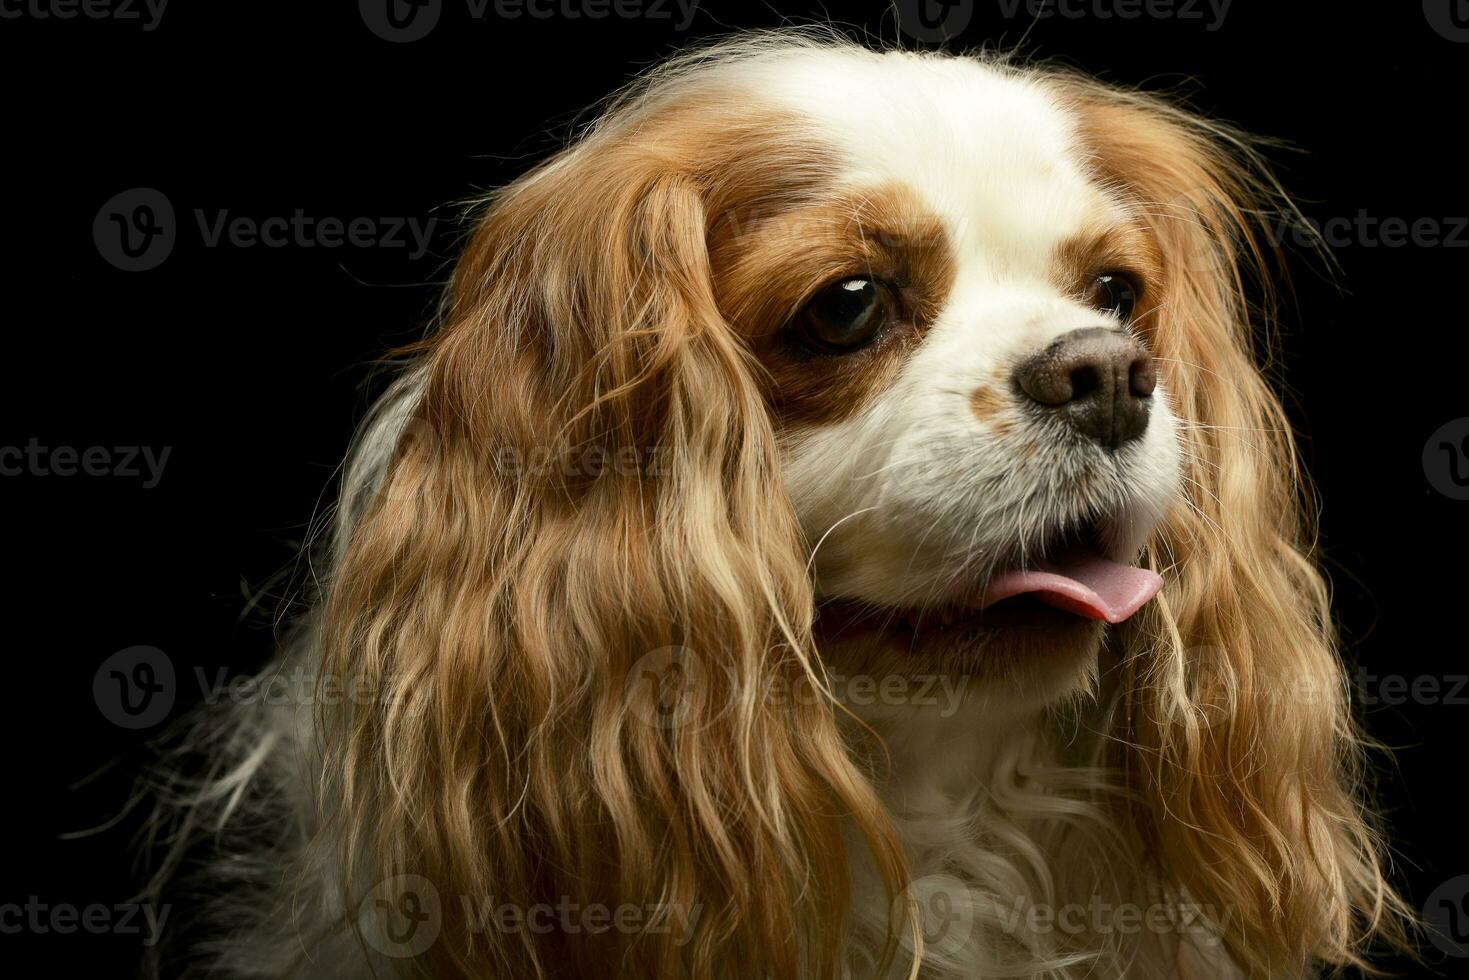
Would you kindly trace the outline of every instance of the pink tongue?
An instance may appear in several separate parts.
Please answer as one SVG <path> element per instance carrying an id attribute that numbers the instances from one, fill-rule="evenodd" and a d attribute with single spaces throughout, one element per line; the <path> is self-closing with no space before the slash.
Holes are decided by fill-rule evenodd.
<path id="1" fill-rule="evenodd" d="M 980 602 L 980 609 L 1019 594 L 1032 593 L 1048 604 L 1088 618 L 1118 623 L 1126 620 L 1158 593 L 1164 583 L 1162 577 L 1152 571 L 1112 561 L 1094 552 L 1078 552 L 1034 570 L 1014 570 L 1000 573 L 991 580 Z"/>

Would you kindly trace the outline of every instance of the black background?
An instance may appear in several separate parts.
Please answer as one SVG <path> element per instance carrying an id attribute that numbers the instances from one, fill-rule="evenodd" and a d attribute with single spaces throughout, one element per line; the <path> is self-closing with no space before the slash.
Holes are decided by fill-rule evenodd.
<path id="1" fill-rule="evenodd" d="M 464 0 L 445 0 L 439 22 L 423 40 L 394 44 L 372 33 L 356 5 L 172 3 L 151 31 L 138 20 L 38 17 L 32 0 L 0 21 L 6 184 L 0 446 L 144 447 L 171 452 L 156 488 L 128 476 L 0 476 L 8 640 L 3 661 L 7 836 L 0 903 L 36 897 L 50 905 L 124 902 L 133 883 L 126 852 L 135 821 L 78 842 L 57 835 L 96 823 L 119 804 L 144 737 L 107 720 L 92 695 L 93 673 L 114 652 L 142 643 L 164 650 L 179 674 L 175 715 L 200 695 L 195 669 L 245 671 L 265 660 L 284 601 L 303 580 L 295 555 L 370 394 L 369 363 L 387 347 L 419 336 L 457 242 L 456 201 L 510 179 L 559 144 L 578 113 L 664 53 L 707 37 L 822 15 L 814 5 L 704 1 L 687 30 L 670 17 L 472 17 Z M 1469 414 L 1464 299 L 1469 268 L 1469 229 L 1453 243 L 1384 244 L 1377 234 L 1347 230 L 1334 283 L 1309 255 L 1294 256 L 1299 312 L 1287 315 L 1283 369 L 1309 469 L 1320 489 L 1325 557 L 1367 727 L 1397 752 L 1381 783 L 1401 881 L 1415 906 L 1469 867 L 1460 802 L 1469 689 L 1453 692 L 1469 669 L 1463 636 L 1469 504 L 1436 492 L 1424 473 L 1423 447 L 1437 427 Z M 1122 82 L 1188 90 L 1197 108 L 1295 146 L 1270 155 L 1307 216 L 1318 219 L 1433 219 L 1446 238 L 1466 213 L 1462 151 L 1469 39 L 1445 36 L 1419 3 L 1311 6 L 1236 0 L 1215 30 L 1205 17 L 1030 17 L 997 0 L 975 0 L 955 45 L 1016 44 Z M 414 258 L 411 247 L 207 246 L 193 213 L 436 221 L 428 254 Z M 130 273 L 111 266 L 93 240 L 93 219 L 112 196 L 141 186 L 161 190 L 176 211 L 177 244 L 158 268 Z M 126 977 L 140 947 L 138 935 L 32 933 L 0 934 L 0 958 L 24 946 L 52 965 Z M 883 4 L 831 5 L 825 13 L 887 43 L 917 46 Z M 1390 676 L 1437 681 L 1438 694 L 1400 695 Z M 68 785 L 116 756 L 122 761 L 81 790 Z M 1427 947 L 1442 974 L 1468 964 Z"/>

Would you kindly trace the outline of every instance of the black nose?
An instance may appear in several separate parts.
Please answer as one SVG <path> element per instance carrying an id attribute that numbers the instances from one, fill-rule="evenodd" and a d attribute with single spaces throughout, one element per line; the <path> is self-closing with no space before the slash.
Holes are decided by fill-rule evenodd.
<path id="1" fill-rule="evenodd" d="M 1156 377 L 1153 359 L 1138 341 L 1115 329 L 1092 327 L 1069 332 L 1026 360 L 1017 369 L 1013 378 L 1022 392 L 1034 402 L 1066 419 L 1071 425 L 1112 451 L 1141 436 L 1146 429 Z"/>

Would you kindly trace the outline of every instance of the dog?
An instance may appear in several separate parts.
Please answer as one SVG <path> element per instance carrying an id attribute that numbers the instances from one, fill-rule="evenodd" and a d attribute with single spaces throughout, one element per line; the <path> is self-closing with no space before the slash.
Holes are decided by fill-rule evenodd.
<path id="1" fill-rule="evenodd" d="M 624 91 L 567 148 L 482 202 L 430 336 L 402 353 L 403 369 L 365 422 L 348 457 L 316 601 L 266 674 L 304 670 L 303 695 L 196 717 L 169 752 L 207 757 L 203 775 L 162 767 L 156 888 L 199 913 L 167 970 L 217 977 L 792 978 L 1302 978 L 1365 961 L 1375 943 L 1400 941 L 1407 912 L 1389 884 L 1365 789 L 1364 743 L 1352 720 L 1287 417 L 1262 372 L 1274 263 L 1260 216 L 1291 208 L 1249 139 L 1160 98 L 1003 56 L 878 51 L 807 31 L 743 37 L 673 59 Z"/>

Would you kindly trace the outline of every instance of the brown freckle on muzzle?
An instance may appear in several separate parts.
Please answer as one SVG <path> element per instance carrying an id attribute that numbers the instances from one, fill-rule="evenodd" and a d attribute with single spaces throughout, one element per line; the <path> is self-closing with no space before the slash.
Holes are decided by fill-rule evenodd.
<path id="1" fill-rule="evenodd" d="M 984 424 L 997 436 L 1005 436 L 1014 430 L 1016 421 L 1013 413 L 1014 401 L 1007 393 L 1004 386 L 992 380 L 974 389 L 968 398 L 971 410 L 977 419 Z"/>

